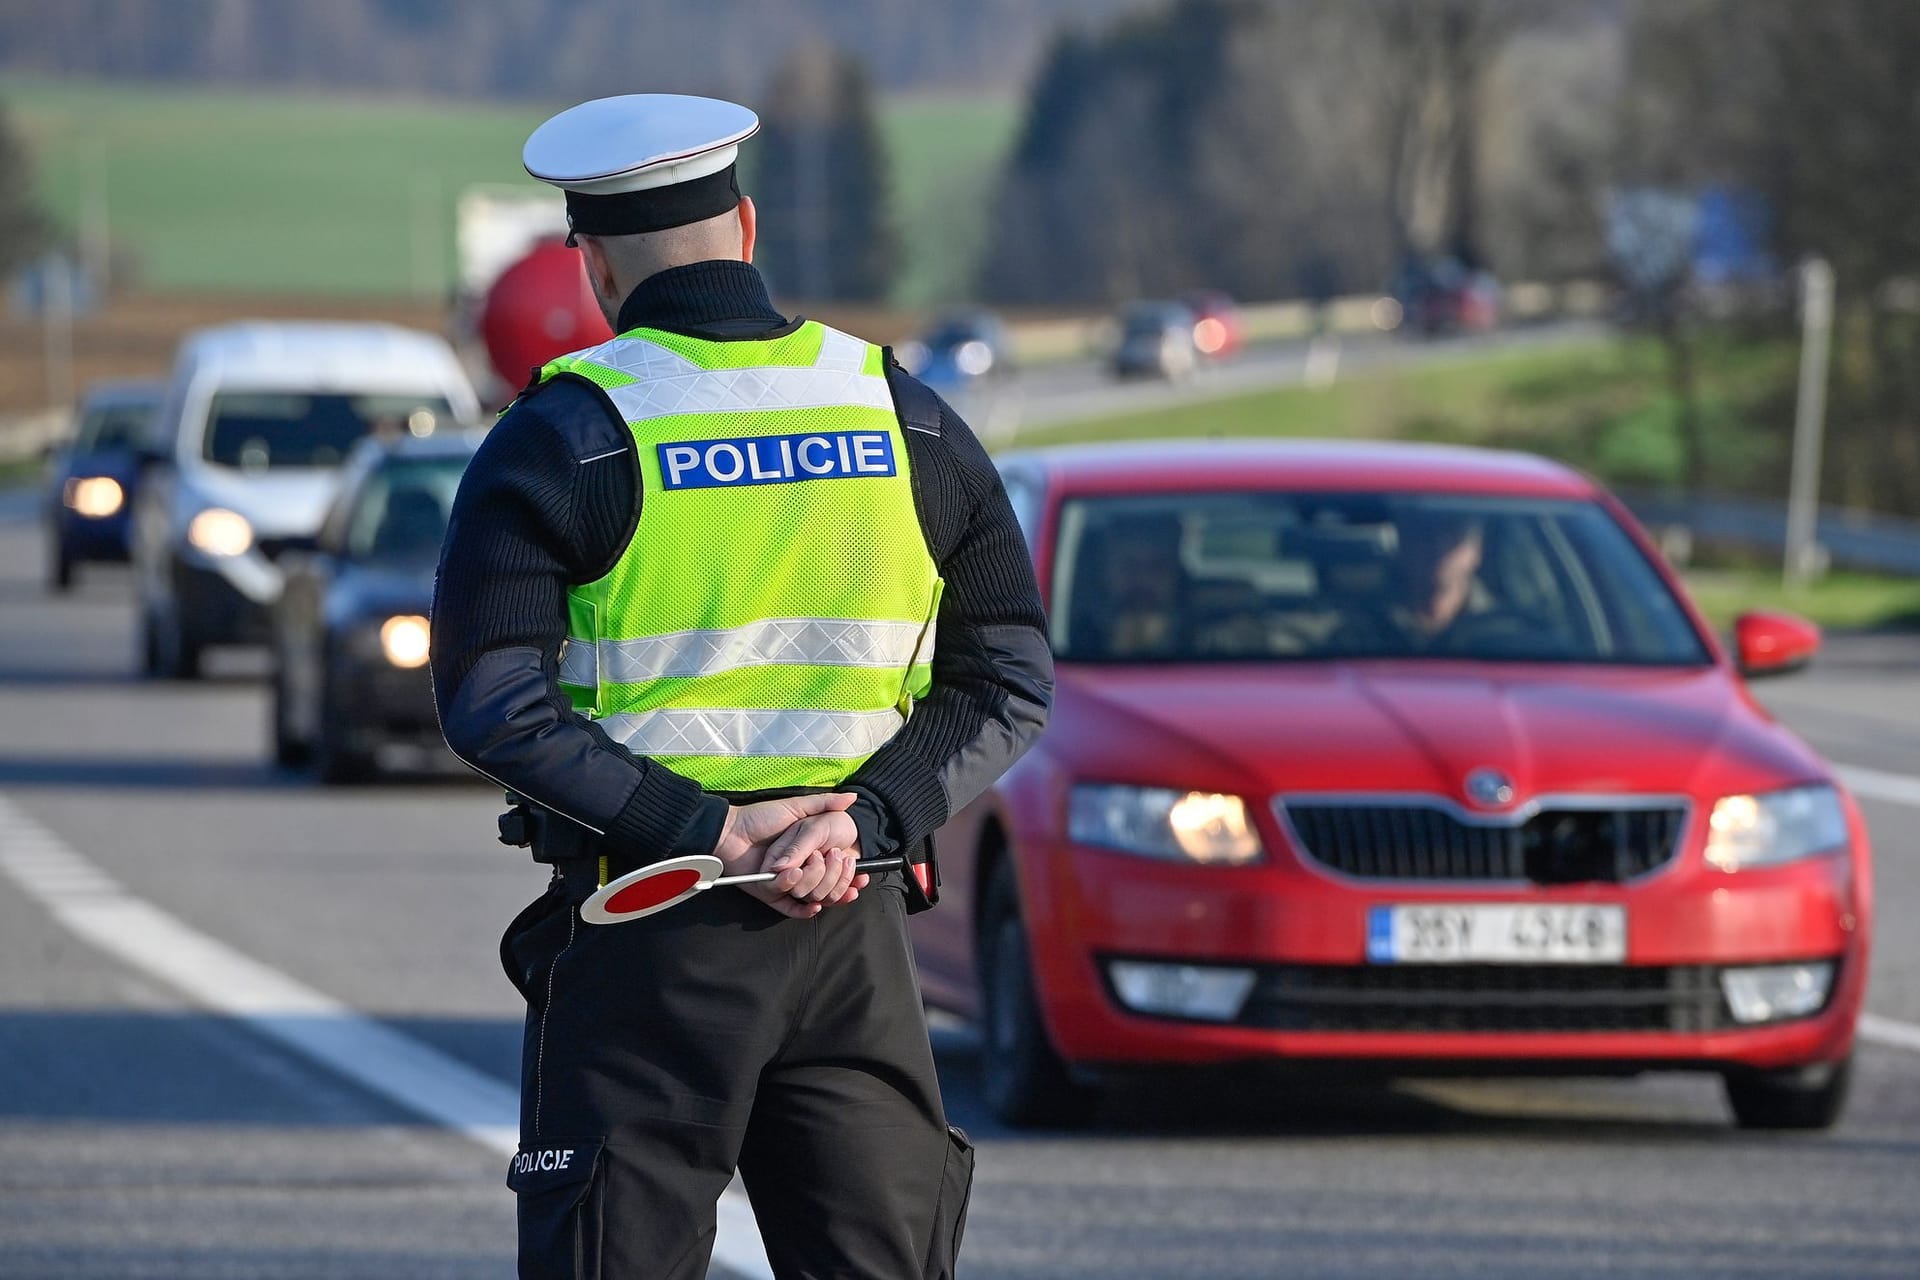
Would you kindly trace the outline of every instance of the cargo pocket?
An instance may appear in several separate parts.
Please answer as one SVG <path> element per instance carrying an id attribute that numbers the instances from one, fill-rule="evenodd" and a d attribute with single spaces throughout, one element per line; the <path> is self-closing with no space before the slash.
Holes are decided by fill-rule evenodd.
<path id="1" fill-rule="evenodd" d="M 519 1276 L 524 1280 L 599 1280 L 603 1218 L 602 1140 L 570 1143 L 556 1140 L 522 1146 L 511 1161 L 507 1183 L 518 1199 Z"/>
<path id="2" fill-rule="evenodd" d="M 530 1004 L 535 1004 L 534 976 L 543 960 L 550 959 L 565 945 L 566 930 L 558 928 L 558 922 L 565 919 L 566 899 L 551 886 L 521 911 L 507 927 L 502 936 L 499 951 L 503 971 L 518 993 Z"/>
<path id="3" fill-rule="evenodd" d="M 953 1280 L 964 1228 L 975 1164 L 974 1149 L 962 1130 L 948 1125 L 948 1147 L 935 1211 L 932 1236 L 924 1272 L 926 1280 Z"/>

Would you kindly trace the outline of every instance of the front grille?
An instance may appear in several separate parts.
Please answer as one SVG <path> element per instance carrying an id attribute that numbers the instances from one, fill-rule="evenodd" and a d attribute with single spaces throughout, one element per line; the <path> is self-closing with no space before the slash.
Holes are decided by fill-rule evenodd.
<path id="1" fill-rule="evenodd" d="M 1276 1030 L 1312 1032 L 1494 1032 L 1517 1033 L 1641 1032 L 1695 1033 L 1717 1031 L 1734 1025 L 1721 993 L 1719 966 L 1589 966 L 1512 964 L 1445 966 L 1280 966 L 1261 969 L 1239 1018 L 1240 1025 Z"/>
<path id="2" fill-rule="evenodd" d="M 1628 880 L 1664 865 L 1677 854 L 1686 816 L 1685 805 L 1602 808 L 1545 808 L 1518 822 L 1506 817 L 1466 817 L 1439 803 L 1392 804 L 1313 801 L 1285 803 L 1284 812 L 1304 855 L 1334 870 L 1359 878 L 1531 881 L 1546 884 Z"/>

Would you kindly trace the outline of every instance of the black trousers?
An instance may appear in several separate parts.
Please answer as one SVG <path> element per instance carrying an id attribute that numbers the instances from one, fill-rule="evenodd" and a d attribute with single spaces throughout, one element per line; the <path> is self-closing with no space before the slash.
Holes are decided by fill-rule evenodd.
<path id="1" fill-rule="evenodd" d="M 502 940 L 503 964 L 528 1003 L 522 1070 L 521 1147 L 508 1178 L 519 1202 L 520 1276 L 542 1280 L 679 1280 L 705 1276 L 716 1231 L 716 1200 L 739 1168 L 776 1275 L 784 1280 L 854 1277 L 895 1280 L 951 1275 L 973 1164 L 965 1139 L 946 1124 L 906 933 L 903 890 L 896 874 L 876 878 L 855 902 L 807 920 L 789 920 L 738 889 L 716 888 L 652 917 L 616 925 L 586 925 L 558 886 L 520 913 Z"/>

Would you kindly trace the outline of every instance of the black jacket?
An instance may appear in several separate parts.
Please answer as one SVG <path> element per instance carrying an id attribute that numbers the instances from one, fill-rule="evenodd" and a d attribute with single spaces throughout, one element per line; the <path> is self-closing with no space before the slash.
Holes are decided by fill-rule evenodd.
<path id="1" fill-rule="evenodd" d="M 643 517 L 633 434 L 601 392 L 564 378 L 523 393 L 500 419 L 474 458 L 457 496 L 439 570 L 432 616 L 432 674 L 443 732 L 453 752 L 478 771 L 602 837 L 595 850 L 627 866 L 675 854 L 712 851 L 728 802 L 658 763 L 630 753 L 573 710 L 557 682 L 559 652 L 567 634 L 566 590 L 602 577 L 625 552 Z M 1043 729 L 1052 695 L 1052 664 L 1030 559 L 997 473 L 967 425 L 930 392 L 913 384 L 938 425 L 905 433 L 920 528 L 946 582 L 936 626 L 932 689 L 903 728 L 848 779 L 864 857 L 884 856 L 917 845 L 1010 766 Z M 621 332 L 641 325 L 719 341 L 776 337 L 798 326 L 773 309 L 758 270 L 740 261 L 712 261 L 663 271 L 634 289 L 618 317 Z M 911 377 L 889 359 L 887 374 L 897 406 Z"/>

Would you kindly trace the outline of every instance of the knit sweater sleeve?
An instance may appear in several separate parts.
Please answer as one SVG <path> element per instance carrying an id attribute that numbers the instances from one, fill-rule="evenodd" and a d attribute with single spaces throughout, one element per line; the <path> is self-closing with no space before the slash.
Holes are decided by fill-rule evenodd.
<path id="1" fill-rule="evenodd" d="M 606 838 L 602 851 L 642 862 L 673 853 L 710 851 L 724 819 L 727 803 L 671 769 L 629 752 L 574 710 L 558 682 L 559 656 L 567 635 L 567 588 L 603 575 L 624 548 L 637 520 L 638 486 L 631 436 L 595 392 L 562 379 L 524 397 L 506 412 L 477 451 L 457 494 L 438 572 L 432 616 L 432 675 L 442 731 L 454 753 L 483 775 Z"/>
<path id="2" fill-rule="evenodd" d="M 922 530 L 946 583 L 936 623 L 931 692 L 915 706 L 906 726 L 855 771 L 848 785 L 861 798 L 850 811 L 861 833 L 863 856 L 883 856 L 916 845 L 987 788 L 1036 740 L 1047 720 L 1053 693 L 1053 666 L 1032 562 L 997 470 L 970 428 L 951 408 L 938 400 L 940 431 L 907 430 L 906 439 Z M 892 365 L 888 377 L 896 381 L 910 377 Z"/>

